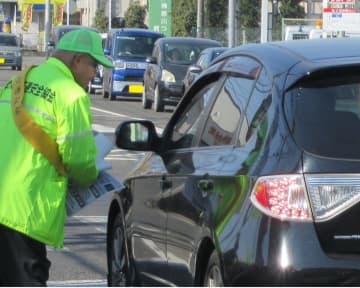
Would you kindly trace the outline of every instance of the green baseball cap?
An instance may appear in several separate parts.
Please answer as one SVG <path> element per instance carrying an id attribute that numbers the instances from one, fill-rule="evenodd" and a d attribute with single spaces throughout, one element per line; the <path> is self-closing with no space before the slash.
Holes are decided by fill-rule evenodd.
<path id="1" fill-rule="evenodd" d="M 100 64 L 107 67 L 112 68 L 114 67 L 113 63 L 104 55 L 101 36 L 97 32 L 86 29 L 77 29 L 68 32 L 60 39 L 55 49 L 89 54 L 92 57 Z"/>

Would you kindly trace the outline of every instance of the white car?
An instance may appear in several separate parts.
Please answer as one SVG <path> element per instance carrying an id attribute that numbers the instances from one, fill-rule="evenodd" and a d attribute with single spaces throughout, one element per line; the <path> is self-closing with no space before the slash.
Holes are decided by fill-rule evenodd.
<path id="1" fill-rule="evenodd" d="M 19 39 L 15 34 L 8 33 L 4 32 L 0 32 L 0 67 L 2 66 L 6 66 L 10 67 L 14 70 L 21 70 L 22 68 L 22 51 Z"/>

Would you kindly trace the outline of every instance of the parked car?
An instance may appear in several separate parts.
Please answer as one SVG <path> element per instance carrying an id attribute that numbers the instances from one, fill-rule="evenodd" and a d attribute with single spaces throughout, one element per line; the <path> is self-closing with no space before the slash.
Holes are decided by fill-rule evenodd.
<path id="1" fill-rule="evenodd" d="M 14 34 L 9 33 L 5 32 L 0 32 L 0 67 L 3 66 L 11 67 L 13 71 L 14 70 L 22 70 L 23 57 L 21 44 L 19 38 Z"/>
<path id="2" fill-rule="evenodd" d="M 104 53 L 114 62 L 115 68 L 104 68 L 104 74 L 103 97 L 114 101 L 117 97 L 137 99 L 140 99 L 143 91 L 143 77 L 146 65 L 145 58 L 151 55 L 155 41 L 165 35 L 162 33 L 146 29 L 134 28 L 122 28 L 118 29 L 111 29 L 108 34 L 105 46 Z"/>
<path id="3" fill-rule="evenodd" d="M 158 40 L 155 44 L 152 56 L 146 59 L 148 65 L 145 71 L 144 78 L 144 90 L 142 96 L 142 105 L 144 109 L 148 109 L 153 106 L 154 111 L 160 112 L 164 110 L 164 105 L 169 105 L 176 106 L 183 94 L 183 80 L 188 67 L 196 62 L 201 51 L 210 47 L 220 47 L 222 44 L 214 40 L 203 38 L 181 37 L 167 37 Z M 178 55 L 176 60 L 174 55 Z"/>
<path id="4" fill-rule="evenodd" d="M 183 82 L 183 93 L 188 89 L 191 84 L 198 76 L 202 71 L 206 69 L 213 60 L 214 59 L 228 49 L 227 47 L 213 47 L 211 48 L 207 48 L 205 49 L 201 52 L 197 61 L 195 64 L 189 66 L 184 77 Z"/>
<path id="5" fill-rule="evenodd" d="M 133 286 L 171 285 L 188 286 L 254 286 L 360 285 L 360 225 L 358 219 L 360 211 L 360 101 L 360 38 L 338 38 L 250 44 L 231 49 L 218 57 L 193 83 L 176 108 L 162 134 L 157 134 L 153 122 L 146 120 L 131 120 L 120 123 L 116 130 L 116 145 L 123 149 L 149 152 L 124 181 L 125 189 L 114 194 L 108 211 L 107 250 L 109 285 L 127 284 Z"/>

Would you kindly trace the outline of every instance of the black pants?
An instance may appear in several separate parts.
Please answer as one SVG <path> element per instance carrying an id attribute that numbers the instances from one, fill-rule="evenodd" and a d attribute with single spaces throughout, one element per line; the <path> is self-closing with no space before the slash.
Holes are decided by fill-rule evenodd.
<path id="1" fill-rule="evenodd" d="M 49 271 L 51 263 L 47 258 L 46 245 L 31 238 L 23 234 L 8 228 L 0 224 L 0 286 L 46 286 L 49 276 Z"/>

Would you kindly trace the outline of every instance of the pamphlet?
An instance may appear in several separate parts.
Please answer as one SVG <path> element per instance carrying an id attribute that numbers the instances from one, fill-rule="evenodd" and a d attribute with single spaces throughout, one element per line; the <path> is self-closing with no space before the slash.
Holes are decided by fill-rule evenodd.
<path id="1" fill-rule="evenodd" d="M 103 134 L 99 133 L 95 137 L 95 141 L 98 151 L 98 157 L 96 161 L 96 164 L 100 172 L 98 178 L 95 183 L 90 186 L 86 188 L 80 187 L 72 183 L 69 184 L 66 200 L 66 208 L 68 216 L 72 216 L 80 210 L 94 201 L 106 193 L 118 191 L 124 188 L 124 185 L 115 178 L 112 175 L 105 171 L 106 170 L 111 168 L 111 164 L 105 161 L 104 159 L 111 150 L 113 145 L 109 138 Z"/>

